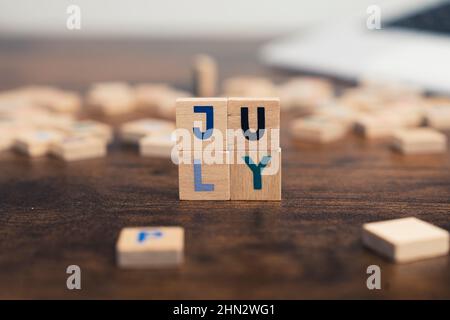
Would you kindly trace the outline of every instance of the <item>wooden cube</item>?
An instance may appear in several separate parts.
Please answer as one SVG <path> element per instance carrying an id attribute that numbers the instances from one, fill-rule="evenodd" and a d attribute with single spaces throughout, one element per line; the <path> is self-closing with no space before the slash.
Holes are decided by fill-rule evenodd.
<path id="1" fill-rule="evenodd" d="M 334 88 L 331 82 L 325 79 L 312 77 L 298 77 L 290 80 L 289 81 L 278 86 L 278 92 L 281 102 L 281 108 L 284 110 L 296 110 L 304 112 L 314 112 L 317 107 L 331 101 L 334 95 Z"/>
<path id="2" fill-rule="evenodd" d="M 397 150 L 405 154 L 418 154 L 441 153 L 447 152 L 447 139 L 446 135 L 430 128 L 415 128 L 413 129 L 405 129 L 394 131 L 392 138 L 392 147 Z"/>
<path id="3" fill-rule="evenodd" d="M 394 261 L 399 263 L 416 261 L 422 259 L 440 256 L 449 254 L 449 234 L 447 231 L 415 218 L 405 218 L 364 224 L 362 240 L 365 245 L 380 254 Z"/>
<path id="4" fill-rule="evenodd" d="M 274 85 L 270 79 L 265 77 L 243 76 L 239 76 L 237 77 L 228 78 L 224 82 L 223 89 L 225 96 L 244 97 L 270 97 L 276 95 L 276 89 Z"/>
<path id="5" fill-rule="evenodd" d="M 113 138 L 113 130 L 109 125 L 92 120 L 80 120 L 82 121 L 77 121 L 72 124 L 67 130 L 68 134 L 80 137 L 96 137 L 104 140 L 107 142 L 111 142 Z"/>
<path id="6" fill-rule="evenodd" d="M 279 136 L 280 126 L 280 102 L 279 98 L 228 98 L 228 128 L 231 132 L 228 136 L 228 150 L 278 150 L 280 146 Z"/>
<path id="7" fill-rule="evenodd" d="M 138 120 L 129 122 L 123 124 L 120 128 L 120 136 L 122 141 L 128 143 L 134 144 L 138 144 L 141 139 L 146 136 L 154 134 L 167 133 L 172 133 L 175 128 L 175 124 L 173 122 L 164 120 L 148 118 Z"/>
<path id="8" fill-rule="evenodd" d="M 195 57 L 193 69 L 193 73 L 194 91 L 195 95 L 199 97 L 211 97 L 215 96 L 217 89 L 217 67 L 216 63 L 213 58 L 207 55 L 199 55 Z"/>
<path id="9" fill-rule="evenodd" d="M 230 171 L 231 183 L 230 187 L 231 193 L 231 200 L 281 200 L 281 149 L 276 150 L 256 151 L 251 151 L 240 150 L 230 151 L 230 157 L 233 161 L 230 167 Z"/>
<path id="10" fill-rule="evenodd" d="M 175 147 L 175 137 L 171 132 L 166 134 L 158 134 L 147 136 L 141 139 L 139 143 L 140 156 L 155 157 L 170 158 L 174 147 Z"/>
<path id="11" fill-rule="evenodd" d="M 227 150 L 227 137 L 226 133 L 227 129 L 227 98 L 179 98 L 176 103 L 176 112 L 177 142 L 180 138 L 183 143 L 182 150 L 203 150 L 206 146 L 214 145 L 216 150 Z"/>
<path id="12" fill-rule="evenodd" d="M 426 109 L 425 114 L 427 125 L 433 128 L 445 130 L 450 129 L 450 103 L 445 105 L 435 105 L 430 107 Z"/>
<path id="13" fill-rule="evenodd" d="M 120 267 L 127 268 L 164 267 L 177 265 L 183 262 L 184 248 L 184 229 L 180 227 L 137 227 L 133 228 L 123 228 L 116 245 L 117 262 Z"/>
<path id="14" fill-rule="evenodd" d="M 230 175 L 229 152 L 217 151 L 210 157 L 206 157 L 204 152 L 182 151 L 179 154 L 179 194 L 180 200 L 230 200 Z"/>
<path id="15" fill-rule="evenodd" d="M 63 160 L 68 161 L 75 161 L 95 158 L 104 157 L 107 152 L 107 141 L 101 138 L 91 137 L 83 137 L 71 136 L 73 137 L 68 137 L 61 140 L 52 144 L 50 149 L 50 153 L 55 156 Z"/>
<path id="16" fill-rule="evenodd" d="M 309 143 L 329 143 L 343 138 L 349 129 L 348 124 L 331 119 L 327 116 L 310 116 L 312 117 L 302 118 L 295 120 L 291 123 L 291 134 L 297 141 Z"/>
<path id="17" fill-rule="evenodd" d="M 91 109 L 99 113 L 109 116 L 114 116 L 129 113 L 136 109 L 136 98 L 134 92 L 134 90 L 125 83 L 119 82 L 111 82 L 107 83 L 96 83 L 90 90 L 87 97 L 87 102 Z"/>
<path id="18" fill-rule="evenodd" d="M 169 85 L 162 83 L 143 83 L 145 84 L 140 84 L 135 87 L 135 93 L 137 106 L 140 110 L 145 111 L 149 114 L 156 115 L 157 113 L 158 102 L 165 96 L 169 94 L 172 89 Z"/>
<path id="19" fill-rule="evenodd" d="M 27 155 L 31 157 L 38 157 L 42 156 L 47 155 L 50 150 L 51 145 L 63 139 L 63 135 L 59 132 L 48 130 L 31 130 L 18 135 L 15 140 L 14 144 L 14 148 L 18 151 Z"/>

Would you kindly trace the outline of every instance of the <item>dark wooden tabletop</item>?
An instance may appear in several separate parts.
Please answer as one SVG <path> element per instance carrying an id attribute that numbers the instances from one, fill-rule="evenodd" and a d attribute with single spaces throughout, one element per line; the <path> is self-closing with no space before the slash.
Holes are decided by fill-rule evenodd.
<path id="1" fill-rule="evenodd" d="M 283 198 L 282 202 L 179 202 L 178 196 L 177 168 L 167 160 L 140 157 L 135 149 L 112 144 L 107 158 L 68 163 L 49 158 L 33 160 L 10 152 L 0 153 L 0 298 L 46 298 L 228 299 L 369 298 L 450 298 L 450 261 L 448 256 L 404 265 L 396 265 L 386 261 L 363 247 L 360 236 L 362 223 L 409 216 L 415 216 L 450 231 L 450 154 L 430 156 L 402 156 L 391 152 L 383 142 L 370 142 L 351 136 L 343 141 L 322 147 L 294 145 L 286 131 L 286 124 L 290 115 L 282 114 Z M 123 80 L 133 83 L 150 81 L 169 82 L 182 89 L 190 89 L 190 62 L 194 53 L 210 53 L 218 59 L 222 78 L 242 74 L 268 75 L 280 80 L 286 75 L 263 68 L 256 57 L 260 41 L 191 40 L 169 41 L 142 39 L 120 40 L 29 40 L 1 39 L 0 44 L 0 90 L 28 84 L 47 84 L 83 91 L 94 81 Z M 184 227 L 186 234 L 185 262 L 180 268 L 136 271 L 119 269 L 115 262 L 115 244 L 120 230 L 126 226 L 178 225 Z M 82 289 L 69 291 L 66 287 L 66 267 L 74 263 L 82 268 Z M 368 290 L 366 268 L 373 264 L 380 265 L 382 273 L 382 290 Z M 115 124 L 126 119 L 114 119 Z"/>

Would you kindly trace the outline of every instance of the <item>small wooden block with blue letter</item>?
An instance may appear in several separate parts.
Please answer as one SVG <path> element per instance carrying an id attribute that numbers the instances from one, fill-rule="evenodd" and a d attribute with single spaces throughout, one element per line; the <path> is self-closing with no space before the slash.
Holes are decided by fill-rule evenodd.
<path id="1" fill-rule="evenodd" d="M 279 98 L 228 98 L 228 129 L 233 130 L 233 136 L 228 135 L 228 150 L 277 150 L 280 146 L 279 138 L 280 124 L 280 102 Z"/>
<path id="2" fill-rule="evenodd" d="M 231 166 L 230 172 L 231 184 L 231 200 L 281 200 L 281 148 L 277 150 L 254 151 L 239 150 L 230 151 L 230 156 L 234 162 Z"/>
<path id="3" fill-rule="evenodd" d="M 184 229 L 180 227 L 136 227 L 134 228 L 124 228 L 121 232 L 116 246 L 117 262 L 120 267 L 131 268 L 139 268 L 165 266 L 175 265 L 179 264 L 183 261 L 184 243 Z"/>
<path id="4" fill-rule="evenodd" d="M 226 140 L 227 122 L 227 98 L 179 98 L 176 103 L 176 115 L 177 141 L 182 140 L 183 144 L 181 148 L 184 150 L 196 150 L 203 149 L 207 146 L 213 144 L 215 150 L 227 150 Z M 181 129 L 185 129 L 182 133 Z"/>
<path id="5" fill-rule="evenodd" d="M 216 151 L 210 156 L 200 151 L 196 152 L 183 150 L 179 154 L 179 194 L 180 200 L 230 200 L 230 166 L 228 161 L 229 152 L 223 151 Z"/>

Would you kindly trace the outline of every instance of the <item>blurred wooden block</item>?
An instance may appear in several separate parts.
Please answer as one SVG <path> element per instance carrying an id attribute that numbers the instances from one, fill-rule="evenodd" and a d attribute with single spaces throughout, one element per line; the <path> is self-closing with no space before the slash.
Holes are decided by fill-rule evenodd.
<path id="1" fill-rule="evenodd" d="M 107 152 L 107 144 L 106 140 L 100 138 L 92 137 L 81 137 L 71 136 L 63 139 L 52 144 L 50 148 L 50 153 L 55 156 L 63 160 L 68 161 L 75 161 L 96 158 L 102 157 L 106 156 Z"/>
<path id="2" fill-rule="evenodd" d="M 91 120 L 81 120 L 73 123 L 70 127 L 66 129 L 69 134 L 74 136 L 81 137 L 96 137 L 102 139 L 108 143 L 112 141 L 113 137 L 113 132 L 112 127 L 108 125 L 97 121 Z"/>
<path id="3" fill-rule="evenodd" d="M 155 157 L 170 158 L 172 151 L 175 146 L 175 136 L 171 132 L 166 134 L 158 134 L 147 136 L 143 138 L 139 141 L 139 148 L 141 156 L 150 157 Z"/>
<path id="4" fill-rule="evenodd" d="M 215 60 L 211 57 L 207 55 L 199 55 L 195 57 L 193 69 L 193 74 L 194 92 L 196 96 L 201 97 L 215 97 L 217 90 L 217 66 Z"/>
<path id="5" fill-rule="evenodd" d="M 362 240 L 365 245 L 380 254 L 398 263 L 411 262 L 418 260 L 446 255 L 449 253 L 449 235 L 447 231 L 415 218 L 403 218 L 399 219 L 364 224 Z"/>
<path id="6" fill-rule="evenodd" d="M 179 98 L 176 103 L 176 113 L 177 141 L 182 138 L 183 144 L 183 150 L 201 150 L 213 143 L 217 150 L 226 150 L 227 146 L 227 112 L 228 98 Z M 185 129 L 182 133 L 180 129 Z"/>
<path id="7" fill-rule="evenodd" d="M 417 154 L 440 153 L 446 152 L 447 148 L 447 139 L 446 135 L 430 128 L 416 128 L 414 129 L 408 129 L 398 130 L 393 133 L 392 140 L 392 147 L 397 150 L 405 154 Z"/>
<path id="8" fill-rule="evenodd" d="M 181 151 L 180 153 L 178 166 L 179 170 L 179 194 L 180 200 L 230 200 L 230 175 L 229 152 L 218 151 L 213 154 L 213 158 L 206 158 L 205 154 L 189 151 Z"/>
<path id="9" fill-rule="evenodd" d="M 445 130 L 450 129 L 450 103 L 445 105 L 437 105 L 426 108 L 425 113 L 426 121 L 427 125 L 433 128 L 438 129 Z"/>
<path id="10" fill-rule="evenodd" d="M 184 229 L 180 227 L 137 227 L 133 228 L 123 228 L 116 245 L 117 262 L 120 268 L 127 268 L 165 267 L 177 265 L 183 263 L 184 247 Z"/>
<path id="11" fill-rule="evenodd" d="M 57 142 L 63 139 L 63 135 L 59 132 L 47 130 L 32 130 L 19 134 L 16 138 L 14 144 L 14 148 L 18 151 L 27 155 L 31 157 L 38 157 L 42 156 L 47 155 L 50 150 L 52 144 Z"/>
<path id="12" fill-rule="evenodd" d="M 280 128 L 280 102 L 279 98 L 228 98 L 228 128 L 235 135 L 228 135 L 227 140 L 228 146 L 228 150 L 277 150 L 280 146 L 279 136 Z"/>
<path id="13" fill-rule="evenodd" d="M 171 93 L 173 89 L 168 85 L 163 83 L 143 83 L 145 84 L 140 84 L 135 87 L 135 91 L 136 101 L 138 109 L 147 112 L 147 114 L 154 116 L 158 114 L 158 107 L 167 95 L 172 95 Z"/>
<path id="14" fill-rule="evenodd" d="M 73 92 L 61 90 L 54 87 L 42 86 L 31 86 L 23 88 L 21 92 L 27 96 L 32 102 L 53 112 L 58 113 L 63 113 L 72 114 L 76 113 L 80 110 L 81 106 L 81 99 L 79 95 Z"/>
<path id="15" fill-rule="evenodd" d="M 231 200 L 281 200 L 281 149 L 276 150 L 258 151 L 246 151 L 242 150 L 230 151 L 233 162 L 230 167 L 231 185 L 230 184 L 231 196 Z"/>
<path id="16" fill-rule="evenodd" d="M 363 114 L 360 112 L 356 111 L 351 108 L 333 102 L 331 103 L 326 103 L 322 105 L 315 109 L 314 116 L 322 117 L 336 122 L 341 123 L 347 127 L 348 129 L 352 128 L 357 118 Z"/>
<path id="17" fill-rule="evenodd" d="M 244 76 L 235 77 L 229 78 L 224 81 L 223 90 L 225 96 L 244 97 L 272 97 L 277 95 L 277 91 L 275 86 L 269 78 L 262 77 Z"/>
<path id="18" fill-rule="evenodd" d="M 147 118 L 129 122 L 128 122 L 120 126 L 120 137 L 123 142 L 134 144 L 139 144 L 140 139 L 146 136 L 154 134 L 167 133 L 172 133 L 175 129 L 175 125 L 173 122 L 159 119 Z"/>
<path id="19" fill-rule="evenodd" d="M 114 116 L 129 113 L 135 110 L 136 106 L 136 100 L 134 91 L 128 84 L 120 82 L 112 82 L 108 83 L 98 83 L 93 85 L 87 96 L 87 102 L 89 106 L 93 111 L 109 116 Z"/>
<path id="20" fill-rule="evenodd" d="M 336 121 L 325 116 L 312 116 L 310 117 L 302 118 L 292 121 L 290 130 L 291 134 L 297 141 L 309 143 L 329 143 L 343 138 L 348 131 L 348 124 Z"/>
<path id="21" fill-rule="evenodd" d="M 176 116 L 176 100 L 179 98 L 191 97 L 191 93 L 181 90 L 171 90 L 167 95 L 161 96 L 157 103 L 157 112 L 158 116 L 166 119 L 175 120 Z"/>
<path id="22" fill-rule="evenodd" d="M 318 107 L 330 102 L 334 96 L 334 87 L 330 81 L 321 78 L 309 77 L 296 77 L 278 86 L 277 90 L 280 97 L 282 110 L 293 110 L 302 111 L 306 113 L 314 112 Z"/>

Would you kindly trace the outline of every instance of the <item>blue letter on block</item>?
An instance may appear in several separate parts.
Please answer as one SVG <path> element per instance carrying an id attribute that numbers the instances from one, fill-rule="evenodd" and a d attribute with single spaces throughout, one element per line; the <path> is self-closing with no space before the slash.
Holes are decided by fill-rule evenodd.
<path id="1" fill-rule="evenodd" d="M 253 186 L 255 190 L 259 190 L 262 189 L 262 178 L 261 174 L 263 169 L 268 165 L 271 159 L 271 156 L 264 156 L 261 161 L 258 165 L 255 164 L 249 156 L 244 156 L 243 158 L 248 167 L 250 168 L 253 174 Z"/>
<path id="2" fill-rule="evenodd" d="M 207 192 L 214 191 L 214 184 L 203 184 L 202 181 L 201 162 L 200 160 L 196 159 L 194 159 L 194 183 L 195 191 L 198 192 L 205 191 Z"/>
<path id="3" fill-rule="evenodd" d="M 214 122 L 213 106 L 194 106 L 194 113 L 205 113 L 206 115 L 206 130 L 205 132 L 201 132 L 199 128 L 195 127 L 193 128 L 193 132 L 195 136 L 199 139 L 204 140 L 210 138 L 213 132 Z"/>

